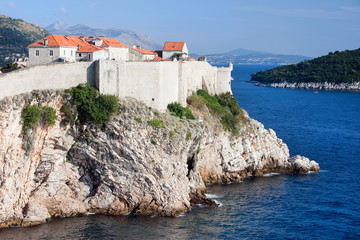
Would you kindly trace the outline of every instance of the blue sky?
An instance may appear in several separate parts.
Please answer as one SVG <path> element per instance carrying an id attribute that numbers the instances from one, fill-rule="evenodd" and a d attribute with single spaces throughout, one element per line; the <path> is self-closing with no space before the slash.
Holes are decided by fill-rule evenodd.
<path id="1" fill-rule="evenodd" d="M 61 21 L 70 25 L 83 24 L 93 27 L 109 28 L 114 27 L 134 30 L 146 34 L 160 44 L 167 40 L 174 41 L 186 41 L 190 52 L 203 54 L 224 52 L 239 48 L 285 54 L 298 54 L 314 57 L 326 54 L 331 51 L 360 48 L 360 0 L 221 0 L 184 0 L 180 1 L 162 0 L 68 0 L 55 1 L 51 0 L 1 0 L 1 9 L 0 13 L 15 18 L 20 18 L 31 23 L 44 27 L 57 21 Z"/>

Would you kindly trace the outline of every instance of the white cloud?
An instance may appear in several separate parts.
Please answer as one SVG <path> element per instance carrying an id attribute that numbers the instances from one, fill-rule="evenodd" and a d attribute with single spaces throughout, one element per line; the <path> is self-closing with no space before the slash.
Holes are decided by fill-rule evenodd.
<path id="1" fill-rule="evenodd" d="M 10 7 L 15 7 L 16 5 L 16 3 L 12 1 L 10 1 L 6 4 Z"/>

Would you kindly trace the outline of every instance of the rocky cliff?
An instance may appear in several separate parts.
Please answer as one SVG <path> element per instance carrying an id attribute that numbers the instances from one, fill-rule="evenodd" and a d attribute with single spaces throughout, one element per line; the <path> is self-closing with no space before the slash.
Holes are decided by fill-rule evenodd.
<path id="1" fill-rule="evenodd" d="M 42 91 L 6 98 L 0 102 L 0 227 L 16 225 L 27 226 L 45 222 L 54 217 L 85 215 L 91 213 L 112 214 L 112 215 L 129 213 L 154 214 L 173 216 L 189 210 L 195 203 L 216 204 L 205 197 L 206 183 L 225 182 L 238 182 L 248 176 L 256 176 L 271 172 L 301 173 L 320 170 L 318 164 L 306 158 L 298 156 L 290 159 L 287 146 L 278 138 L 273 130 L 267 130 L 258 122 L 247 117 L 247 122 L 236 136 L 222 130 L 216 119 L 208 113 L 195 112 L 198 120 L 183 120 L 168 113 L 160 113 L 133 99 L 121 100 L 121 112 L 112 119 L 104 129 L 93 125 L 67 124 L 59 110 L 66 99 L 66 93 L 57 91 Z M 50 106 L 56 110 L 58 118 L 55 125 L 49 127 L 40 124 L 34 131 L 24 136 L 22 132 L 21 112 L 26 104 L 34 104 Z M 158 120 L 164 124 L 152 124 L 148 120 Z"/>

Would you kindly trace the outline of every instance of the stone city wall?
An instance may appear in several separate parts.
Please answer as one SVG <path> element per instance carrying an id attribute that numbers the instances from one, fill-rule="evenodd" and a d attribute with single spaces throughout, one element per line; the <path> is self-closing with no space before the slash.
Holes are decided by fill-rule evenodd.
<path id="1" fill-rule="evenodd" d="M 93 62 L 79 62 L 75 63 L 60 63 L 44 65 L 34 66 L 0 75 L 0 99 L 11 96 L 33 91 L 34 90 L 57 89 L 65 89 L 73 87 L 81 83 L 90 83 L 90 85 L 95 86 L 95 71 Z"/>
<path id="2" fill-rule="evenodd" d="M 122 98 L 129 96 L 144 102 L 148 105 L 161 111 L 166 110 L 168 103 L 177 102 L 185 106 L 186 104 L 186 98 L 199 89 L 203 89 L 207 91 L 211 94 L 218 94 L 229 91 L 231 92 L 231 88 L 230 84 L 232 67 L 226 68 L 220 68 L 214 67 L 206 62 L 186 62 L 170 61 L 148 62 L 131 62 L 107 60 L 100 60 L 93 62 L 59 63 L 30 67 L 23 70 L 19 70 L 5 74 L 0 75 L 0 100 L 2 98 L 36 90 L 55 89 L 65 89 L 73 87 L 81 83 L 90 83 L 90 85 L 97 87 L 102 94 L 112 94 Z"/>

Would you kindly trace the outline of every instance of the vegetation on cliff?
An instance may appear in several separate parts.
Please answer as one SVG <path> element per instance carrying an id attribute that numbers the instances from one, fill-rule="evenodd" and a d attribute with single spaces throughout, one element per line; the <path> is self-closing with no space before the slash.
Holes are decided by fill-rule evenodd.
<path id="1" fill-rule="evenodd" d="M 355 50 L 336 51 L 327 55 L 311 60 L 292 65 L 278 67 L 264 71 L 257 72 L 252 74 L 251 80 L 266 84 L 287 82 L 290 83 L 305 83 L 312 82 L 316 83 L 329 82 L 337 84 L 342 83 L 352 83 L 360 81 L 360 49 Z"/>
<path id="2" fill-rule="evenodd" d="M 189 97 L 188 102 L 191 106 L 197 109 L 202 110 L 206 106 L 212 115 L 220 119 L 220 121 L 223 126 L 224 130 L 230 131 L 234 134 L 238 134 L 240 129 L 246 122 L 248 120 L 245 116 L 244 110 L 239 107 L 238 103 L 233 95 L 229 92 L 218 95 L 210 96 L 206 91 L 202 90 L 198 90 L 196 94 Z"/>
<path id="3" fill-rule="evenodd" d="M 171 112 L 173 113 L 180 118 L 186 117 L 186 119 L 194 120 L 195 118 L 195 117 L 192 112 L 189 108 L 190 107 L 182 107 L 178 102 L 175 102 L 168 104 L 167 109 Z"/>
<path id="4" fill-rule="evenodd" d="M 62 111 L 65 115 L 68 121 L 75 121 L 76 115 L 80 123 L 94 123 L 100 126 L 105 126 L 108 121 L 112 115 L 119 112 L 119 106 L 118 99 L 115 95 L 110 95 L 98 94 L 96 89 L 87 84 L 81 84 L 67 91 L 71 96 L 70 103 L 76 106 L 77 112 L 71 114 L 70 108 L 67 104 L 62 107 Z"/>
<path id="5" fill-rule="evenodd" d="M 0 14 L 0 66 L 2 66 L 6 63 L 14 61 L 16 57 L 17 59 L 23 57 L 27 55 L 27 49 L 28 45 L 45 37 L 51 34 L 44 29 L 40 27 L 26 22 L 20 19 L 16 19 L 5 16 Z"/>
<path id="6" fill-rule="evenodd" d="M 55 111 L 52 107 L 48 107 L 48 106 L 41 107 L 34 105 L 25 105 L 27 106 L 23 109 L 21 117 L 22 117 L 23 128 L 23 132 L 26 133 L 27 131 L 31 129 L 35 129 L 38 123 L 41 121 L 45 124 L 50 126 L 55 124 L 55 120 L 57 119 L 55 112 Z"/>

